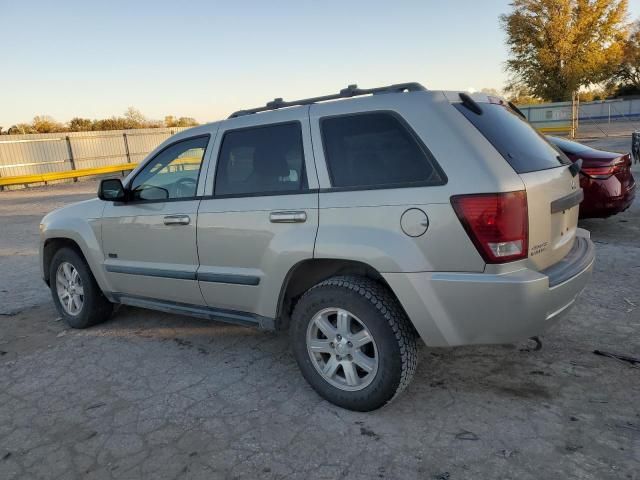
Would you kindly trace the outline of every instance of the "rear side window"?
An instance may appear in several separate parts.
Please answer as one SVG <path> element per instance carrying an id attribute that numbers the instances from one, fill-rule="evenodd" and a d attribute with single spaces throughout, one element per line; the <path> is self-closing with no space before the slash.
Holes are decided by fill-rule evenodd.
<path id="1" fill-rule="evenodd" d="M 543 136 L 511 109 L 504 105 L 487 103 L 481 104 L 482 114 L 476 114 L 461 104 L 453 104 L 489 141 L 517 173 L 525 173 L 553 168 L 572 163 L 565 156 L 549 144 Z"/>
<path id="2" fill-rule="evenodd" d="M 321 128 L 328 170 L 334 187 L 375 188 L 409 186 L 440 185 L 445 183 L 445 177 L 429 153 L 418 141 L 412 132 L 393 114 L 386 112 L 377 112 L 325 118 L 321 120 Z"/>
<path id="3" fill-rule="evenodd" d="M 290 123 L 264 126 L 225 132 L 219 154 L 215 182 L 215 196 L 235 196 L 286 193 L 297 193 L 307 188 L 300 123 Z"/>

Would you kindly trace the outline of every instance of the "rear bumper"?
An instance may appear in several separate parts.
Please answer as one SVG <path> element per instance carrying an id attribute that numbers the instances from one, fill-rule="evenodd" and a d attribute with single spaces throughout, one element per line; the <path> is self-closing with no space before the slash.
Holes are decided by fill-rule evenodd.
<path id="1" fill-rule="evenodd" d="M 581 182 L 586 197 L 580 206 L 580 218 L 605 218 L 624 211 L 629 208 L 635 199 L 636 191 L 636 185 L 632 176 L 629 184 L 622 184 L 614 175 L 606 180 L 592 180 L 589 182 Z"/>
<path id="2" fill-rule="evenodd" d="M 421 273 L 392 273 L 383 275 L 399 299 L 422 339 L 430 346 L 455 346 L 459 345 L 511 343 L 538 335 L 568 312 L 590 278 L 595 257 L 595 249 L 586 231 L 579 229 L 574 246 L 569 254 L 561 262 L 542 272 L 525 269 L 503 274 L 425 272 Z"/>

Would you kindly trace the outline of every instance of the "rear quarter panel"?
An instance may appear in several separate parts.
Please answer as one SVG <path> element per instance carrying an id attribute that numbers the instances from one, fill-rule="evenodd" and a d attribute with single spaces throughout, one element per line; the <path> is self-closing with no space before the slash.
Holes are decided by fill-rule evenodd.
<path id="1" fill-rule="evenodd" d="M 381 95 L 341 102 L 311 105 L 310 123 L 320 188 L 320 223 L 314 256 L 318 258 L 343 258 L 367 263 L 380 272 L 460 271 L 476 272 L 484 270 L 485 264 L 462 227 L 451 206 L 450 199 L 454 194 L 522 190 L 523 184 L 519 177 L 481 134 L 454 108 L 443 94 L 438 92 L 414 92 L 416 93 Z M 389 111 L 401 116 L 432 154 L 447 176 L 447 184 L 439 186 L 342 191 L 332 190 L 323 147 L 320 122 L 323 117 L 375 111 Z M 410 237 L 404 234 L 400 226 L 401 214 L 409 208 L 419 208 L 427 214 L 429 221 L 428 231 L 420 237 Z"/>

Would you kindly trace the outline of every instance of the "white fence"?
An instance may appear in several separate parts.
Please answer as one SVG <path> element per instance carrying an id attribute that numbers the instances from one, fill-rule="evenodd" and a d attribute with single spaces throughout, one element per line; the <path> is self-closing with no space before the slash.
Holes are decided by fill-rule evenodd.
<path id="1" fill-rule="evenodd" d="M 138 163 L 162 142 L 185 127 L 175 127 L 173 128 L 163 128 L 109 131 L 14 135 L 0 135 L 0 177 L 6 177 L 61 172 L 80 169 L 104 167 L 129 163 Z"/>

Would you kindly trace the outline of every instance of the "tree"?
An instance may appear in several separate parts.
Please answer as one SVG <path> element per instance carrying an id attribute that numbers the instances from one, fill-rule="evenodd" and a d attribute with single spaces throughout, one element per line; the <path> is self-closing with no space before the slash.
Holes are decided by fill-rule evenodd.
<path id="1" fill-rule="evenodd" d="M 630 84 L 624 85 L 618 85 L 614 86 L 615 90 L 613 96 L 617 97 L 640 96 L 640 88 Z"/>
<path id="2" fill-rule="evenodd" d="M 534 96 L 553 101 L 566 101 L 571 99 L 573 93 L 584 87 L 604 81 L 611 77 L 621 60 L 626 36 L 627 0 L 513 0 L 511 12 L 500 16 L 501 27 L 506 31 L 510 57 L 506 63 L 506 69 L 513 75 L 507 88 L 527 87 Z"/>
<path id="3" fill-rule="evenodd" d="M 120 130 L 146 128 L 160 128 L 166 126 L 184 127 L 197 126 L 198 122 L 194 119 L 190 117 L 182 117 L 166 116 L 164 121 L 154 120 L 147 119 L 141 112 L 133 107 L 129 107 L 122 116 L 117 117 L 113 116 L 109 118 L 92 120 L 87 118 L 77 117 L 72 118 L 68 123 L 64 125 L 58 122 L 49 116 L 43 115 L 34 117 L 32 124 L 23 123 L 12 126 L 6 133 L 9 134 L 20 134 L 66 132 Z M 4 132 L 0 128 L 0 134 Z"/>
<path id="4" fill-rule="evenodd" d="M 30 124 L 23 123 L 19 123 L 9 128 L 8 133 L 9 134 L 26 134 L 37 133 Z"/>
<path id="5" fill-rule="evenodd" d="M 175 126 L 182 127 L 189 127 L 198 126 L 199 124 L 194 118 L 190 117 L 180 117 L 177 121 L 177 125 Z"/>
<path id="6" fill-rule="evenodd" d="M 615 75 L 615 81 L 624 86 L 630 86 L 629 90 L 640 91 L 640 19 L 633 24 L 628 38 L 624 44 L 621 63 Z"/>
<path id="7" fill-rule="evenodd" d="M 90 131 L 92 130 L 93 124 L 92 120 L 85 118 L 75 117 L 68 122 L 69 130 L 73 132 Z"/>
<path id="8" fill-rule="evenodd" d="M 49 116 L 42 115 L 34 117 L 32 124 L 32 128 L 38 133 L 51 133 L 60 132 L 65 130 L 64 126 Z"/>
<path id="9" fill-rule="evenodd" d="M 190 127 L 200 125 L 194 118 L 190 117 L 183 117 L 177 118 L 172 115 L 169 115 L 164 117 L 164 127 Z"/>
<path id="10" fill-rule="evenodd" d="M 145 116 L 138 110 L 133 107 L 130 107 L 125 111 L 124 116 L 125 124 L 127 129 L 145 128 L 148 122 Z"/>

